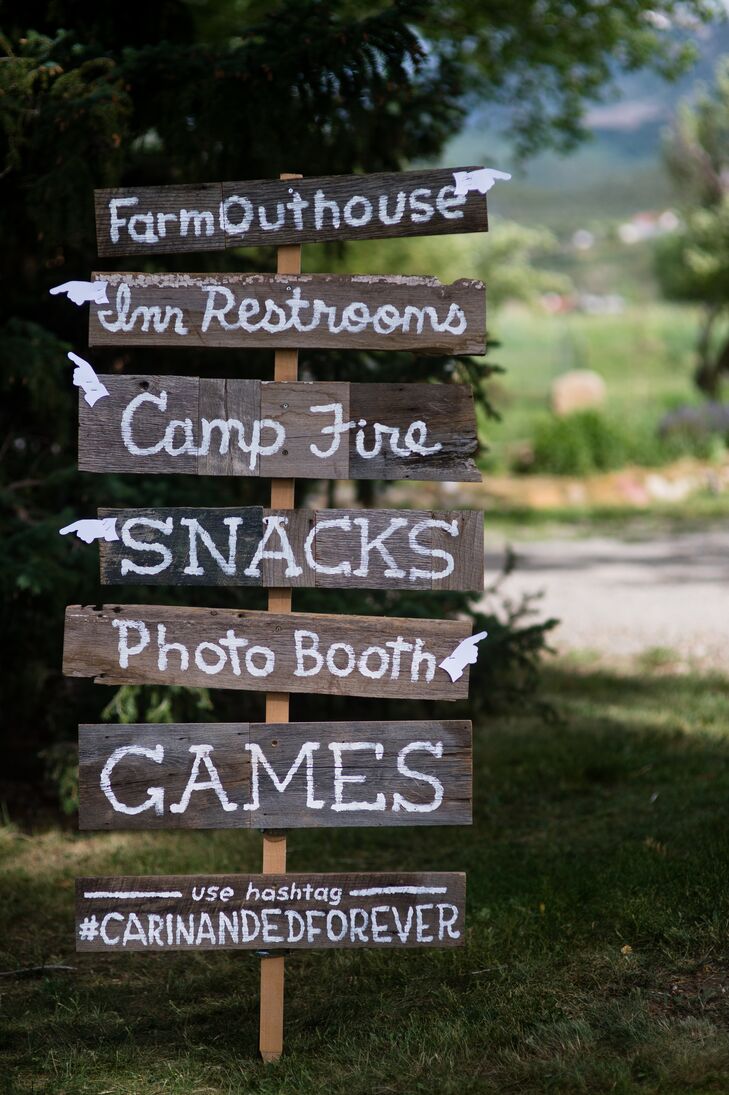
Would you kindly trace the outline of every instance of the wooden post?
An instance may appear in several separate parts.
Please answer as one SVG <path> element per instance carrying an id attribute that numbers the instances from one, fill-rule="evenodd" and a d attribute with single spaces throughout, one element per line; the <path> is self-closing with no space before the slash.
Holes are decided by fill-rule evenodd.
<path id="1" fill-rule="evenodd" d="M 259 1041 L 259 1051 L 264 1062 L 272 1062 L 280 1058 L 283 1048 L 284 992 L 285 957 L 274 956 L 261 958 Z M 262 873 L 267 874 L 285 873 L 286 869 L 286 834 L 282 833 L 263 833 Z M 274 361 L 274 380 L 281 382 L 296 381 L 298 377 L 298 350 L 276 350 Z M 289 693 L 268 693 L 266 697 L 265 718 L 266 723 L 284 723 L 289 721 Z M 271 509 L 294 509 L 294 479 L 271 479 Z M 280 246 L 277 253 L 277 274 L 297 274 L 301 272 L 301 246 Z M 278 613 L 290 613 L 292 606 L 292 589 L 270 589 L 268 596 L 268 611 Z M 297 174 L 281 174 L 281 180 L 302 178 Z"/>

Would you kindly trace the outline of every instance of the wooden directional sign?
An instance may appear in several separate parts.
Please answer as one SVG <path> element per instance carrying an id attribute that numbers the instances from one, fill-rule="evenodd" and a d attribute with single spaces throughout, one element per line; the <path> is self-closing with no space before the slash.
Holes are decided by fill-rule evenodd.
<path id="1" fill-rule="evenodd" d="M 375 873 L 226 875 L 81 878 L 76 880 L 76 950 L 112 952 L 173 950 L 371 948 L 414 947 L 453 947 L 464 943 L 465 874 L 459 873 Z"/>
<path id="2" fill-rule="evenodd" d="M 108 304 L 91 303 L 89 317 L 89 344 L 181 347 L 378 349 L 463 354 L 485 353 L 485 294 L 482 282 L 463 279 L 448 286 L 427 277 L 348 275 L 191 274 L 95 273 L 92 280 L 105 282 Z"/>
<path id="3" fill-rule="evenodd" d="M 82 397 L 79 403 L 79 467 L 82 471 L 251 476 L 288 478 L 481 481 L 473 456 L 477 448 L 477 429 L 472 392 L 468 386 L 457 384 L 282 383 L 205 378 L 138 376 L 103 376 L 109 395 L 90 407 Z"/>
<path id="4" fill-rule="evenodd" d="M 454 681 L 440 663 L 472 635 L 471 623 L 460 620 L 437 620 L 293 613 L 289 614 L 151 605 L 111 605 L 107 606 L 72 606 L 66 609 L 63 671 L 68 676 L 95 677 L 98 683 L 155 683 L 265 691 L 306 692 L 403 699 L 458 700 L 468 695 L 468 668 Z"/>
<path id="5" fill-rule="evenodd" d="M 463 721 L 265 724 L 85 725 L 79 727 L 79 824 L 82 829 L 189 829 L 395 826 L 471 824 L 471 723 Z"/>
<path id="6" fill-rule="evenodd" d="M 118 540 L 100 540 L 101 584 L 115 584 L 353 588 L 432 589 L 481 591 L 483 587 L 484 525 L 480 511 L 439 512 L 394 510 L 264 510 L 261 506 L 233 509 L 99 509 L 100 519 L 113 518 Z"/>
<path id="7" fill-rule="evenodd" d="M 95 190 L 98 253 L 103 256 L 198 251 L 221 251 L 228 247 L 302 244 L 308 241 L 345 240 L 487 231 L 486 198 L 467 177 L 480 168 L 466 168 L 310 178 L 293 181 L 263 180 L 192 185 Z M 467 176 L 460 184 L 458 176 Z"/>

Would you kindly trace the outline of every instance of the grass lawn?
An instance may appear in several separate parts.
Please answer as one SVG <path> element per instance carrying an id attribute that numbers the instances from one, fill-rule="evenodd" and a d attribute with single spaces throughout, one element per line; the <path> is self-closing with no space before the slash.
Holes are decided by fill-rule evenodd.
<path id="1" fill-rule="evenodd" d="M 261 840 L 253 833 L 80 835 L 57 828 L 27 836 L 8 826 L 2 833 L 2 970 L 48 962 L 71 962 L 77 972 L 32 979 L 2 978 L 1 1091 L 112 1095 L 239 1093 L 544 1092 L 726 1092 L 729 1087 L 729 839 L 729 682 L 721 677 L 673 677 L 645 663 L 633 677 L 561 663 L 548 670 L 546 692 L 562 720 L 550 724 L 534 716 L 493 720 L 476 731 L 475 823 L 472 829 L 350 830 L 291 834 L 291 869 L 467 869 L 469 884 L 468 942 L 462 950 L 376 953 L 364 951 L 297 954 L 287 964 L 286 1057 L 278 1064 L 264 1067 L 256 1059 L 258 962 L 251 954 L 112 956 L 73 955 L 72 878 L 79 874 L 258 870 Z"/>
<path id="2" fill-rule="evenodd" d="M 548 415 L 550 385 L 556 377 L 571 369 L 593 369 L 604 378 L 607 388 L 606 414 L 637 434 L 645 432 L 651 437 L 665 411 L 680 404 L 700 402 L 692 381 L 693 351 L 697 328 L 697 313 L 691 308 L 655 302 L 629 308 L 619 316 L 595 316 L 579 314 L 551 316 L 515 306 L 504 308 L 490 322 L 491 335 L 502 343 L 489 356 L 507 371 L 492 382 L 492 399 L 504 418 L 498 423 L 483 420 L 480 434 L 492 453 L 485 465 L 496 469 L 508 465 L 508 448 L 533 439 L 536 421 Z"/>

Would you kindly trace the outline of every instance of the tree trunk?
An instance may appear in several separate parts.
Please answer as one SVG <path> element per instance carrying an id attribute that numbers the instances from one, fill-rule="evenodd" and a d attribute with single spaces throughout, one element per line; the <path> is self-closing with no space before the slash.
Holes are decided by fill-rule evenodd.
<path id="1" fill-rule="evenodd" d="M 721 385 L 722 374 L 729 372 L 729 338 L 724 344 L 720 352 L 712 354 L 712 336 L 714 325 L 722 310 L 721 306 L 717 305 L 707 306 L 697 342 L 697 364 L 694 375 L 694 381 L 701 392 L 711 399 L 717 399 Z"/>

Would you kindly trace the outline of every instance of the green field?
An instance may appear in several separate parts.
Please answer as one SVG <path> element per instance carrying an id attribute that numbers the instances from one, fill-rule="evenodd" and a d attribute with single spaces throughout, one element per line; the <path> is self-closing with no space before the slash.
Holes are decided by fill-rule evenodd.
<path id="1" fill-rule="evenodd" d="M 52 827 L 28 836 L 9 825 L 2 832 L 1 970 L 65 961 L 76 972 L 27 978 L 2 977 L 1 1091 L 50 1095 L 198 1095 L 252 1093 L 288 1095 L 461 1092 L 707 1093 L 729 1090 L 729 881 L 727 877 L 729 777 L 729 682 L 721 677 L 670 677 L 659 660 L 641 662 L 633 676 L 557 665 L 548 670 L 546 693 L 560 719 L 549 723 L 535 716 L 491 721 L 475 733 L 475 826 L 469 829 L 339 830 L 293 834 L 290 839 L 291 869 L 465 869 L 469 875 L 468 941 L 463 950 L 379 953 L 361 951 L 297 954 L 287 964 L 286 1057 L 267 1067 L 256 1060 L 258 960 L 248 954 L 75 956 L 73 952 L 72 878 L 81 873 L 255 871 L 260 865 L 260 838 L 250 833 L 80 835 Z"/>
<path id="2" fill-rule="evenodd" d="M 512 454 L 532 439 L 538 422 L 549 415 L 549 385 L 563 372 L 573 369 L 592 369 L 601 375 L 607 384 L 607 400 L 603 412 L 652 448 L 656 428 L 664 412 L 681 404 L 700 401 L 692 382 L 693 352 L 698 317 L 694 310 L 656 302 L 639 307 L 635 305 L 619 316 L 594 316 L 575 313 L 554 317 L 516 306 L 503 308 L 491 321 L 491 335 L 502 344 L 492 351 L 490 359 L 505 369 L 505 375 L 495 378 L 490 387 L 491 397 L 503 420 L 499 423 L 482 422 L 482 436 L 491 451 L 486 466 L 494 470 L 508 467 Z"/>

